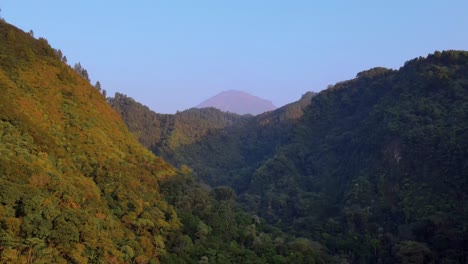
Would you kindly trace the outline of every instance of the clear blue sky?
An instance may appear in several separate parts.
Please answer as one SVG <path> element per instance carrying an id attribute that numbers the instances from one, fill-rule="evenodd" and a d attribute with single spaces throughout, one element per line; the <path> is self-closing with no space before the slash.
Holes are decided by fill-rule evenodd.
<path id="1" fill-rule="evenodd" d="M 222 91 L 232 89 L 242 90 L 272 101 L 277 107 L 296 100 L 307 91 L 321 91 L 329 84 L 352 78 L 360 71 L 378 66 L 398 68 L 407 60 L 439 50 L 454 49 L 468 50 L 468 0 L 442 1 L 387 1 L 237 0 L 93 1 L 89 0 L 69 1 L 38 1 L 2 0 L 0 17 L 26 31 L 33 30 L 36 37 L 45 37 L 54 48 L 60 48 L 72 65 L 79 61 L 88 71 L 93 83 L 98 79 L 111 96 L 117 91 L 126 94 L 147 105 L 156 112 L 169 113 L 189 108 Z"/>

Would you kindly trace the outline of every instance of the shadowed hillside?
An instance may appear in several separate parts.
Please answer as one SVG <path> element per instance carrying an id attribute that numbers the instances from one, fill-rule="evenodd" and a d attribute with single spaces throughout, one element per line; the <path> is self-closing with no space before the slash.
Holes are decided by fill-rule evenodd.
<path id="1" fill-rule="evenodd" d="M 235 114 L 222 112 L 216 108 L 191 109 L 172 115 L 157 114 L 129 97 L 117 93 L 114 98 L 108 98 L 110 104 L 123 118 L 131 132 L 135 134 L 141 143 L 158 155 L 178 166 L 187 165 L 194 169 L 194 173 L 201 179 L 213 186 L 226 185 L 229 181 L 231 186 L 235 186 L 239 193 L 241 185 L 232 184 L 237 178 L 241 179 L 253 173 L 254 169 L 271 156 L 277 147 L 288 142 L 291 138 L 292 126 L 299 120 L 314 94 L 310 92 L 303 95 L 300 100 L 280 108 L 254 117 L 249 115 L 241 116 Z M 238 175 L 241 170 L 244 175 Z"/>
<path id="2" fill-rule="evenodd" d="M 227 185 L 235 189 L 245 209 L 260 216 L 269 223 L 291 234 L 308 237 L 325 245 L 332 254 L 340 256 L 353 263 L 466 263 L 468 254 L 468 174 L 468 62 L 468 53 L 464 51 L 444 51 L 411 60 L 397 71 L 379 67 L 358 73 L 355 79 L 338 83 L 308 100 L 300 107 L 288 114 L 290 107 L 282 108 L 215 131 L 194 142 L 174 148 L 159 148 L 152 150 L 167 156 L 174 164 L 185 163 L 192 167 L 199 178 L 214 186 Z M 192 138 L 188 128 L 184 134 Z"/>
<path id="3" fill-rule="evenodd" d="M 398 71 L 381 68 L 376 68 L 359 73 L 355 79 L 339 83 L 314 97 L 302 120 L 295 130 L 293 142 L 285 146 L 256 170 L 242 199 L 247 208 L 287 231 L 296 234 L 306 235 L 326 245 L 335 254 L 339 254 L 356 263 L 396 262 L 411 263 L 463 263 L 467 261 L 468 243 L 468 159 L 468 53 L 461 51 L 445 51 L 409 61 Z"/>

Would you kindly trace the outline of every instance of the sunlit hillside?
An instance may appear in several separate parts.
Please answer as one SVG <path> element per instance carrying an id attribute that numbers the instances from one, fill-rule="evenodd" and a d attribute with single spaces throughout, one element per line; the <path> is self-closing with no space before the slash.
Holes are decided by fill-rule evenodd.
<path id="1" fill-rule="evenodd" d="M 37 39 L 4 22 L 0 22 L 0 188 L 1 261 L 12 263 L 120 262 L 145 259 L 157 261 L 160 255 L 165 253 L 165 243 L 167 238 L 180 224 L 173 209 L 161 198 L 158 189 L 158 178 L 170 177 L 177 173 L 172 167 L 143 148 L 128 131 L 121 119 L 108 105 L 101 94 L 63 62 L 59 51 L 51 48 L 45 39 Z"/>

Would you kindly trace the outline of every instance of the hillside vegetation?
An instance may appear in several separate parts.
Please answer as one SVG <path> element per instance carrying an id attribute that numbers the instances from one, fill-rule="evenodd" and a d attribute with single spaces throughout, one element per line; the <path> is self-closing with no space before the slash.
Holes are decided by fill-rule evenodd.
<path id="1" fill-rule="evenodd" d="M 127 96 L 119 94 L 107 101 L 99 90 L 89 84 L 86 71 L 80 66 L 78 72 L 66 64 L 60 51 L 52 48 L 43 37 L 38 39 L 0 20 L 0 263 L 362 263 L 467 263 L 468 256 L 468 51 L 444 51 L 411 60 L 397 71 L 379 67 L 358 73 L 355 79 L 338 83 L 317 94 L 307 93 L 297 102 L 258 116 L 242 116 L 224 113 L 215 109 L 192 109 L 172 115 L 156 114 Z M 180 168 L 176 169 L 153 154 L 149 149 Z"/>
<path id="2" fill-rule="evenodd" d="M 243 212 L 235 202 L 236 194 L 229 187 L 209 188 L 192 179 L 190 168 L 183 167 L 177 170 L 144 148 L 128 130 L 121 118 L 108 104 L 97 88 L 90 85 L 86 71 L 80 66 L 73 69 L 67 65 L 60 51 L 53 49 L 44 38 L 36 39 L 4 21 L 0 22 L 0 263 L 305 263 L 327 263 L 334 261 L 320 245 L 307 239 L 290 236 L 269 227 L 258 218 Z M 171 146 L 198 140 L 182 134 L 165 133 L 159 136 L 173 138 L 167 143 Z M 242 118 L 232 115 L 227 118 L 222 117 L 221 127 L 240 122 Z M 206 131 L 201 124 L 196 130 L 203 136 Z M 201 112 L 194 115 L 205 115 Z"/>
<path id="3" fill-rule="evenodd" d="M 173 164 L 178 166 L 187 165 L 192 168 L 196 176 L 212 186 L 229 185 L 236 188 L 236 192 L 241 192 L 241 184 L 238 179 L 242 180 L 249 175 L 264 161 L 270 157 L 277 147 L 291 140 L 292 126 L 299 120 L 315 93 L 310 92 L 303 95 L 300 100 L 270 112 L 255 116 L 226 113 L 214 108 L 190 109 L 173 115 L 161 114 L 156 113 L 127 96 L 118 93 L 112 98 L 108 98 L 110 105 L 120 114 L 130 130 L 144 146 Z M 242 168 L 242 175 L 238 174 Z"/>
<path id="4" fill-rule="evenodd" d="M 468 243 L 468 70 L 468 52 L 446 51 L 408 61 L 399 71 L 376 68 L 358 74 L 356 79 L 340 83 L 314 97 L 294 135 L 294 140 L 257 169 L 244 196 L 245 206 L 290 233 L 299 234 L 308 233 L 310 237 L 325 244 L 335 254 L 339 254 L 354 262 L 374 263 L 378 261 L 412 263 L 463 263 L 467 261 Z"/>
<path id="5" fill-rule="evenodd" d="M 339 256 L 353 263 L 465 263 L 468 259 L 468 88 L 468 53 L 464 51 L 444 51 L 411 60 L 397 71 L 379 67 L 358 73 L 355 79 L 338 83 L 303 103 L 304 107 L 284 108 L 223 127 L 215 129 L 201 136 L 189 129 L 191 124 L 197 124 L 197 118 L 186 122 L 189 127 L 184 130 L 173 128 L 168 130 L 198 140 L 170 148 L 158 147 L 151 149 L 175 164 L 187 164 L 194 169 L 196 176 L 213 186 L 226 185 L 235 190 L 244 209 L 263 218 L 270 224 L 290 234 L 307 237 L 325 245 L 331 254 Z"/>
<path id="6" fill-rule="evenodd" d="M 173 208 L 166 203 L 159 193 L 158 178 L 171 177 L 177 173 L 175 169 L 143 148 L 128 131 L 118 114 L 107 105 L 104 97 L 85 80 L 62 62 L 57 50 L 52 49 L 45 39 L 36 40 L 31 36 L 0 20 L 0 183 L 0 250 L 2 262 L 18 263 L 114 262 L 156 260 L 166 252 L 165 246 L 168 236 L 181 226 Z"/>

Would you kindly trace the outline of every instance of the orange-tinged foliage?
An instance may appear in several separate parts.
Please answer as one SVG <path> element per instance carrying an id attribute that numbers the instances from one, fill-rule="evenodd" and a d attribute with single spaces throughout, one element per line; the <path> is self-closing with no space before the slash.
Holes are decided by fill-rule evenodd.
<path id="1" fill-rule="evenodd" d="M 30 177 L 29 181 L 32 186 L 39 187 L 43 187 L 47 185 L 47 182 L 48 184 L 50 180 L 50 176 L 42 174 L 35 174 Z"/>
<path id="2" fill-rule="evenodd" d="M 173 208 L 167 205 L 158 192 L 158 179 L 175 175 L 178 171 L 142 147 L 128 131 L 120 116 L 111 109 L 102 95 L 61 60 L 45 39 L 37 39 L 0 20 L 0 205 L 0 262 L 22 262 L 35 261 L 47 263 L 74 262 L 80 263 L 95 262 L 121 263 L 145 259 L 157 262 L 157 257 L 152 250 L 158 246 L 153 237 L 161 233 L 160 228 L 164 229 L 163 239 L 180 226 Z M 146 223 L 142 216 L 150 216 L 148 223 L 138 228 L 122 219 L 129 219 L 130 214 L 133 222 Z M 124 256 L 120 249 L 130 244 L 134 251 L 132 257 Z M 170 215 L 172 219 L 167 222 L 164 215 Z"/>

